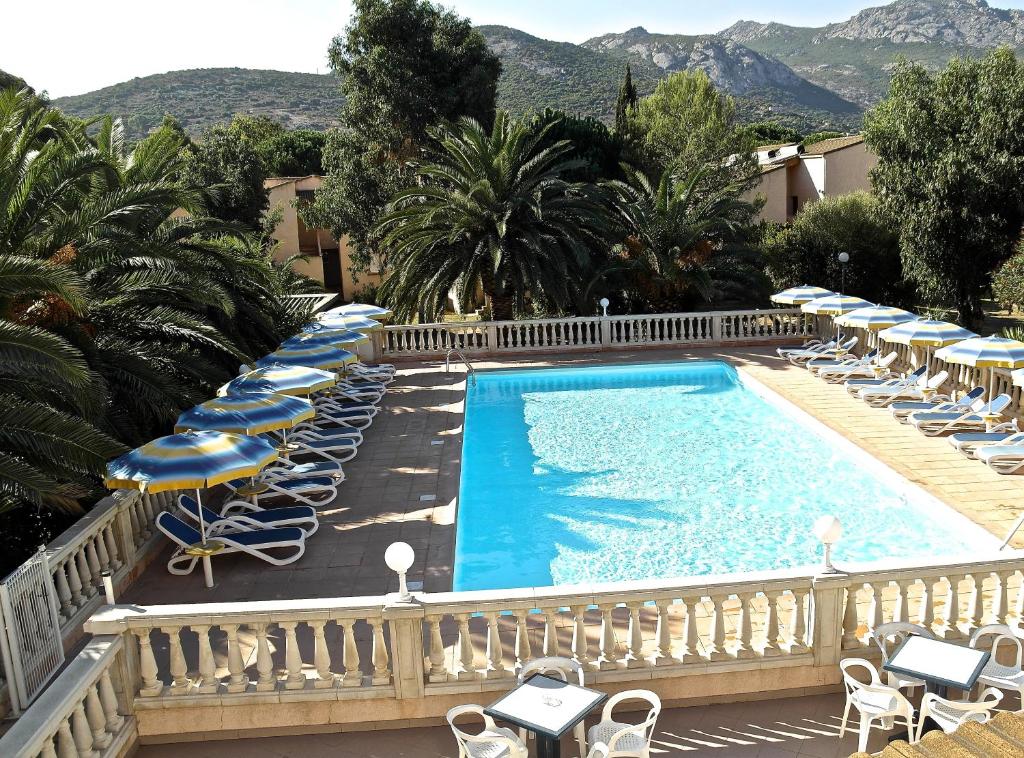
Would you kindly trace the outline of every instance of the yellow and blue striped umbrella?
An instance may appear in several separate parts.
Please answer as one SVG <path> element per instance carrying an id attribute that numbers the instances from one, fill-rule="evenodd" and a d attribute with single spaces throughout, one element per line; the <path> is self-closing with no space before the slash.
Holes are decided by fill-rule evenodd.
<path id="1" fill-rule="evenodd" d="M 388 309 L 375 305 L 359 303 L 352 303 L 323 311 L 326 314 L 343 316 L 349 316 L 362 317 L 377 320 L 385 320 L 391 316 L 393 312 Z"/>
<path id="2" fill-rule="evenodd" d="M 263 357 L 256 361 L 256 367 L 260 368 L 275 365 L 302 366 L 323 369 L 341 368 L 347 364 L 355 362 L 358 358 L 352 352 L 336 347 L 322 345 L 306 347 L 283 347 Z"/>
<path id="3" fill-rule="evenodd" d="M 355 345 L 367 343 L 369 339 L 366 335 L 359 332 L 346 329 L 325 329 L 312 332 L 303 332 L 293 336 L 284 341 L 280 346 L 286 348 L 316 346 L 322 345 L 343 347 L 349 345 Z"/>
<path id="4" fill-rule="evenodd" d="M 905 322 L 879 332 L 879 337 L 885 341 L 914 346 L 937 347 L 943 347 L 978 335 L 955 324 L 938 320 L 924 319 L 919 319 L 914 321 Z"/>
<path id="5" fill-rule="evenodd" d="M 802 304 L 801 308 L 802 312 L 820 315 L 838 316 L 858 309 L 871 307 L 873 304 L 858 297 L 839 294 L 837 293 L 821 297 Z"/>
<path id="6" fill-rule="evenodd" d="M 1024 367 L 1024 342 L 995 335 L 987 337 L 973 337 L 936 350 L 936 357 L 946 362 L 983 368 L 989 368 L 989 387 L 988 398 L 990 403 L 994 400 L 993 395 L 995 368 L 1016 369 Z"/>
<path id="7" fill-rule="evenodd" d="M 895 325 L 915 320 L 917 316 L 903 309 L 880 305 L 875 305 L 850 311 L 839 316 L 835 319 L 835 323 L 840 326 L 865 329 L 875 331 L 891 327 Z"/>
<path id="8" fill-rule="evenodd" d="M 240 434 L 251 435 L 291 428 L 316 416 L 311 401 L 302 398 L 272 393 L 251 393 L 225 396 L 209 400 L 181 414 L 175 424 L 175 433 L 190 430 L 216 430 Z"/>
<path id="9" fill-rule="evenodd" d="M 307 397 L 312 394 L 334 386 L 338 380 L 334 372 L 302 366 L 288 366 L 278 365 L 253 370 L 236 377 L 220 389 L 218 394 L 222 396 L 256 392 L 280 394 L 303 397 Z"/>
<path id="10" fill-rule="evenodd" d="M 836 294 L 831 291 L 823 288 L 810 285 L 801 285 L 786 289 L 771 296 L 770 300 L 774 303 L 788 305 L 800 305 L 825 296 Z"/>
<path id="11" fill-rule="evenodd" d="M 152 441 L 110 462 L 106 470 L 105 485 L 110 488 L 133 488 L 153 493 L 178 489 L 203 489 L 234 479 L 254 476 L 278 457 L 278 452 L 274 445 L 260 438 L 233 434 L 219 431 L 193 431 L 163 437 Z"/>
<path id="12" fill-rule="evenodd" d="M 996 368 L 1015 369 L 1024 367 L 1024 342 L 1008 338 L 992 335 L 988 337 L 973 337 L 944 347 L 936 352 L 936 357 L 946 362 L 972 366 L 980 368 Z"/>
<path id="13" fill-rule="evenodd" d="M 318 321 L 307 324 L 303 329 L 304 333 L 315 332 L 327 329 L 338 329 L 366 331 L 372 331 L 384 328 L 380 322 L 362 316 L 344 316 L 336 314 L 327 314 L 320 317 Z"/>

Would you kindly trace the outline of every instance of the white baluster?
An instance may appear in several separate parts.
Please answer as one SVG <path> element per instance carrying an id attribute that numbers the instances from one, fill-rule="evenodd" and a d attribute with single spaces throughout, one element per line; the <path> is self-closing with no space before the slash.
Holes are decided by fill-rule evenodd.
<path id="1" fill-rule="evenodd" d="M 99 693 L 101 704 L 106 721 L 107 730 L 112 734 L 116 735 L 124 724 L 124 720 L 120 713 L 117 697 L 114 689 L 109 670 L 104 670 L 99 681 Z"/>
<path id="2" fill-rule="evenodd" d="M 75 560 L 81 582 L 81 590 L 83 595 L 87 598 L 91 598 L 97 593 L 97 589 L 93 584 L 94 578 L 90 570 L 85 552 L 85 550 L 79 549 L 75 555 Z"/>
<path id="3" fill-rule="evenodd" d="M 683 598 L 686 608 L 685 631 L 686 649 L 682 659 L 683 663 L 694 663 L 701 661 L 701 651 L 699 639 L 698 618 L 698 608 L 700 601 L 699 597 Z"/>
<path id="4" fill-rule="evenodd" d="M 963 635 L 959 628 L 960 610 L 959 584 L 964 579 L 963 574 L 946 577 L 950 586 L 946 619 L 945 639 L 960 639 Z"/>
<path id="5" fill-rule="evenodd" d="M 806 603 L 808 596 L 807 590 L 792 590 L 794 603 L 791 626 L 791 639 L 788 652 L 792 655 L 800 654 L 808 652 L 807 637 L 807 612 Z M 850 588 L 850 596 L 856 599 L 856 586 Z M 854 633 L 856 630 L 856 608 L 854 604 Z"/>
<path id="6" fill-rule="evenodd" d="M 641 603 L 637 601 L 631 601 L 626 604 L 629 612 L 629 619 L 627 636 L 628 646 L 624 661 L 627 668 L 641 668 L 647 666 L 648 662 L 643 657 L 643 643 L 640 617 Z"/>
<path id="7" fill-rule="evenodd" d="M 285 653 L 286 675 L 284 686 L 285 690 L 294 690 L 305 689 L 306 679 L 303 673 L 301 655 L 297 638 L 296 628 L 298 622 L 286 622 L 278 622 L 279 627 L 285 631 Z"/>
<path id="8" fill-rule="evenodd" d="M 486 653 L 487 659 L 486 678 L 502 678 L 509 675 L 503 664 L 503 653 L 498 624 L 498 614 L 494 612 L 484 614 L 487 622 L 487 644 Z"/>
<path id="9" fill-rule="evenodd" d="M 106 721 L 95 684 L 86 688 L 85 705 L 85 713 L 92 735 L 94 746 L 100 750 L 105 749 L 112 742 L 112 735 L 108 734 L 106 728 Z"/>
<path id="10" fill-rule="evenodd" d="M 983 612 L 983 585 L 984 575 L 970 574 L 971 589 L 967 605 L 967 628 L 966 633 L 969 635 L 973 630 L 981 625 L 981 620 Z"/>
<path id="11" fill-rule="evenodd" d="M 883 590 L 888 584 L 886 581 L 878 584 L 869 584 L 873 593 L 871 611 L 871 624 L 868 631 L 872 631 L 884 622 L 883 612 L 884 608 Z"/>
<path id="12" fill-rule="evenodd" d="M 762 650 L 763 657 L 775 657 L 780 655 L 781 651 L 779 645 L 779 622 L 777 606 L 778 596 L 774 591 L 766 591 L 765 596 L 767 607 L 767 615 L 765 625 L 765 644 Z"/>
<path id="13" fill-rule="evenodd" d="M 210 625 L 191 625 L 192 630 L 196 632 L 198 645 L 198 671 L 199 675 L 196 689 L 198 693 L 209 694 L 216 693 L 219 688 L 219 681 L 216 676 L 216 668 L 210 636 Z"/>
<path id="14" fill-rule="evenodd" d="M 456 675 L 459 680 L 470 680 L 478 678 L 478 673 L 475 668 L 473 643 L 469 626 L 469 614 L 461 613 L 454 616 L 458 626 L 459 632 L 458 646 L 460 669 Z"/>
<path id="15" fill-rule="evenodd" d="M 223 624 L 222 628 L 226 635 L 227 645 L 227 666 L 229 675 L 225 690 L 230 693 L 241 693 L 246 691 L 249 683 L 248 677 L 245 673 L 238 634 L 239 624 Z"/>
<path id="16" fill-rule="evenodd" d="M 59 726 L 57 734 L 57 750 L 58 758 L 78 758 L 78 752 L 74 740 L 70 723 L 70 719 L 64 719 Z"/>
<path id="17" fill-rule="evenodd" d="M 557 635 L 556 617 L 557 609 L 542 609 L 545 624 L 543 644 L 543 654 L 547 657 L 556 657 L 560 656 L 560 648 Z"/>
<path id="18" fill-rule="evenodd" d="M 160 695 L 163 689 L 163 685 L 158 678 L 158 669 L 152 649 L 150 638 L 151 627 L 143 627 L 133 630 L 139 643 L 139 671 L 142 682 L 139 695 L 143 697 L 150 697 Z"/>
<path id="19" fill-rule="evenodd" d="M 56 590 L 60 608 L 60 620 L 63 622 L 69 620 L 74 613 L 74 609 L 72 605 L 72 597 L 65 572 L 65 564 L 60 564 L 53 573 L 55 581 Z"/>
<path id="20" fill-rule="evenodd" d="M 268 625 L 264 623 L 254 624 L 257 640 L 257 658 L 256 662 L 258 675 L 256 687 L 256 692 L 267 692 L 276 690 L 277 682 L 274 673 L 272 655 L 270 649 L 268 634 Z"/>
<path id="21" fill-rule="evenodd" d="M 94 742 L 82 702 L 78 703 L 72 711 L 71 722 L 71 729 L 75 747 L 79 758 L 92 758 L 98 754 L 94 749 Z"/>
<path id="22" fill-rule="evenodd" d="M 741 623 L 737 634 L 738 644 L 734 654 L 739 659 L 747 659 L 754 658 L 756 655 L 752 647 L 752 627 L 751 618 L 752 614 L 753 594 L 738 594 L 739 605 L 740 604 Z"/>
<path id="23" fill-rule="evenodd" d="M 170 689 L 171 694 L 187 694 L 191 686 L 191 682 L 188 677 L 188 672 L 180 637 L 180 627 L 161 627 L 168 636 L 169 640 L 169 672 L 172 678 Z"/>
<path id="24" fill-rule="evenodd" d="M 726 649 L 725 622 L 725 615 L 723 605 L 723 599 L 719 597 L 712 597 L 713 609 L 713 616 L 712 620 L 713 628 L 713 644 L 710 659 L 712 661 L 719 661 L 728 660 L 730 657 Z"/>
<path id="25" fill-rule="evenodd" d="M 343 627 L 344 633 L 344 674 L 341 682 L 344 687 L 352 687 L 361 686 L 363 678 L 359 653 L 356 641 L 354 628 L 355 620 L 338 620 L 339 625 Z"/>
<path id="26" fill-rule="evenodd" d="M 55 746 L 55 740 L 57 739 L 57 735 L 47 738 L 44 742 L 40 754 L 40 758 L 58 758 Z"/>
<path id="27" fill-rule="evenodd" d="M 521 669 L 524 664 L 532 657 L 532 653 L 527 624 L 528 612 L 524 610 L 514 611 L 516 622 L 516 633 L 515 646 L 516 668 Z"/>
<path id="28" fill-rule="evenodd" d="M 331 660 L 325 634 L 325 627 L 326 621 L 310 621 L 309 624 L 313 630 L 314 638 L 314 663 L 317 673 L 317 677 L 314 681 L 314 688 L 319 689 L 331 688 L 335 686 L 335 677 L 331 669 Z"/>
<path id="29" fill-rule="evenodd" d="M 672 600 L 660 599 L 655 602 L 658 614 L 656 632 L 656 650 L 652 660 L 655 666 L 671 665 L 678 662 L 672 655 L 672 642 L 670 624 L 670 610 L 672 606 Z"/>
<path id="30" fill-rule="evenodd" d="M 588 652 L 589 647 L 586 630 L 585 621 L 586 605 L 577 605 L 570 608 L 573 615 L 573 633 L 571 645 L 572 657 L 585 670 L 590 668 L 591 664 Z"/>
<path id="31" fill-rule="evenodd" d="M 391 679 L 389 667 L 389 658 L 385 642 L 383 619 L 378 618 L 369 620 L 373 630 L 372 662 L 373 666 L 373 671 L 371 683 L 375 685 L 382 685 L 390 683 Z"/>
<path id="32" fill-rule="evenodd" d="M 114 532 L 114 522 L 112 521 L 103 531 L 103 541 L 104 543 L 110 570 L 116 572 L 124 565 L 120 558 L 120 554 Z"/>
<path id="33" fill-rule="evenodd" d="M 85 601 L 84 589 L 78 569 L 78 562 L 76 556 L 72 555 L 64 565 L 66 567 L 68 582 L 71 594 L 71 599 L 74 606 L 72 614 L 80 608 L 81 608 Z"/>
<path id="34" fill-rule="evenodd" d="M 440 627 L 441 616 L 437 615 L 427 617 L 430 632 L 429 663 L 428 681 L 433 683 L 446 682 L 449 677 L 445 663 L 445 652 Z"/>
<path id="35" fill-rule="evenodd" d="M 934 578 L 927 578 L 922 580 L 922 593 L 921 611 L 918 622 L 923 627 L 931 631 L 935 620 L 934 599 L 934 594 L 935 582 Z"/>
<path id="36" fill-rule="evenodd" d="M 602 617 L 600 633 L 600 654 L 598 660 L 598 669 L 603 670 L 617 669 L 618 661 L 614 631 L 612 611 L 615 606 L 611 604 L 603 604 L 598 606 Z"/>

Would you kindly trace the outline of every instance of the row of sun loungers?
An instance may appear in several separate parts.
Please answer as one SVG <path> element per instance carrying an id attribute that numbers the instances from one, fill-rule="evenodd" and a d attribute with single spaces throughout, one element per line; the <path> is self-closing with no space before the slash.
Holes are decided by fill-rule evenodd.
<path id="1" fill-rule="evenodd" d="M 1024 469 L 1024 433 L 1020 432 L 1016 419 L 1007 419 L 1004 414 L 1012 404 L 1012 398 L 1004 393 L 986 401 L 984 387 L 976 387 L 956 398 L 938 391 L 950 378 L 946 370 L 929 377 L 924 366 L 907 375 L 896 375 L 888 370 L 897 357 L 894 352 L 880 358 L 876 349 L 860 357 L 846 354 L 856 345 L 856 337 L 840 343 L 838 352 L 835 339 L 798 347 L 778 348 L 778 354 L 793 364 L 802 366 L 826 381 L 834 383 L 844 382 L 848 393 L 875 408 L 887 408 L 897 422 L 911 425 L 927 436 L 946 435 L 955 449 L 966 456 L 983 462 L 999 473 L 1010 474 Z"/>
<path id="2" fill-rule="evenodd" d="M 305 540 L 318 530 L 317 508 L 335 501 L 338 486 L 344 479 L 343 463 L 355 457 L 367 429 L 378 412 L 377 406 L 394 378 L 394 366 L 349 367 L 350 378 L 311 398 L 317 413 L 315 418 L 292 429 L 286 438 L 268 437 L 272 442 L 287 444 L 288 453 L 261 473 L 258 481 L 266 490 L 247 501 L 246 486 L 253 484 L 248 480 L 235 480 L 226 484 L 231 495 L 218 511 L 202 506 L 191 496 L 179 495 L 176 513 L 166 511 L 159 514 L 156 521 L 158 527 L 177 547 L 167 564 L 170 574 L 191 574 L 201 558 L 189 550 L 202 541 L 199 525 L 201 517 L 206 536 L 224 546 L 215 555 L 244 553 L 274 565 L 286 565 L 299 560 L 305 552 Z"/>

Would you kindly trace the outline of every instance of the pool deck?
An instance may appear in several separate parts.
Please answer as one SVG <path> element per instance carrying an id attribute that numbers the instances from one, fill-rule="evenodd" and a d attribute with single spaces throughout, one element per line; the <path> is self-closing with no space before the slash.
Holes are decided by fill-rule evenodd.
<path id="1" fill-rule="evenodd" d="M 422 583 L 425 591 L 447 591 L 451 586 L 462 439 L 464 368 L 445 375 L 443 362 L 403 363 L 355 459 L 343 465 L 347 476 L 334 503 L 320 509 L 320 531 L 310 539 L 304 556 L 291 566 L 271 567 L 242 555 L 214 559 L 215 588 L 205 589 L 200 571 L 186 577 L 169 576 L 165 568 L 169 548 L 158 556 L 120 600 L 148 604 L 240 601 L 375 595 L 397 590 L 397 580 L 384 564 L 384 549 L 395 540 L 407 541 L 417 553 L 408 579 Z M 731 347 L 533 356 L 511 359 L 474 361 L 477 369 L 592 365 L 610 363 L 723 360 L 760 382 L 998 537 L 1003 538 L 1024 505 L 1024 476 L 1001 475 L 956 453 L 945 438 L 926 438 L 913 428 L 896 423 L 887 411 L 872 409 L 849 396 L 841 385 L 830 385 L 778 358 L 771 347 Z M 1024 546 L 1023 534 L 1015 539 L 1014 546 Z"/>

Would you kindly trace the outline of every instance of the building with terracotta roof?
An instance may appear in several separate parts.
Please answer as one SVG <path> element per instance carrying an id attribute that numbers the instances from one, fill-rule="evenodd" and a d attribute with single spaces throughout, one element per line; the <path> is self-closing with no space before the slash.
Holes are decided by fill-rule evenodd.
<path id="1" fill-rule="evenodd" d="M 791 220 L 804 205 L 827 196 L 834 196 L 870 190 L 870 170 L 877 164 L 877 158 L 868 148 L 860 134 L 823 140 L 806 146 L 799 143 L 759 146 L 756 153 L 761 167 L 761 177 L 757 186 L 747 193 L 747 199 L 762 197 L 765 202 L 758 219 L 783 223 Z"/>
<path id="2" fill-rule="evenodd" d="M 325 291 L 340 293 L 344 299 L 351 299 L 369 284 L 377 285 L 381 279 L 379 267 L 372 262 L 368 271 L 357 272 L 354 268 L 347 237 L 337 240 L 328 229 L 306 227 L 297 210 L 301 205 L 312 201 L 314 192 L 322 184 L 322 176 L 311 175 L 303 177 L 273 177 L 265 180 L 264 185 L 268 195 L 268 214 L 279 213 L 281 217 L 271 234 L 278 243 L 274 258 L 280 261 L 299 254 L 307 256 L 307 260 L 297 262 L 294 267 L 297 271 L 323 283 Z"/>

